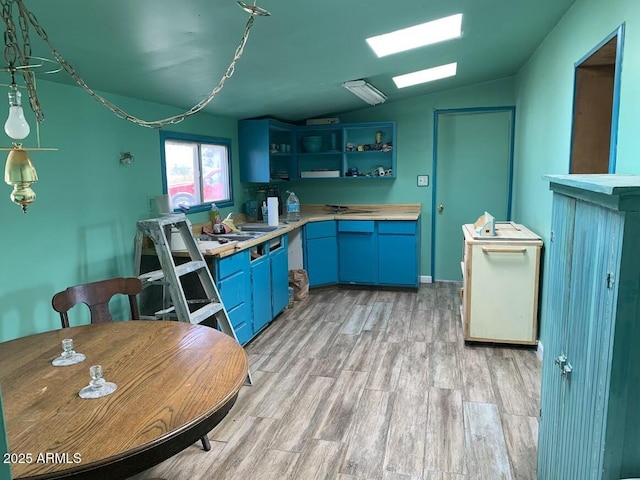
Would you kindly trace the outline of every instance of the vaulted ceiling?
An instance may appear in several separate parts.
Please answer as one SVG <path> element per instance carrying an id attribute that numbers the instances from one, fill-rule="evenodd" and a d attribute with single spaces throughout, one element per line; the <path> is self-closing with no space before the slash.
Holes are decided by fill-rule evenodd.
<path id="1" fill-rule="evenodd" d="M 345 81 L 364 78 L 388 96 L 388 102 L 513 75 L 519 70 L 575 0 L 393 0 L 260 0 L 259 5 L 271 12 L 271 17 L 256 17 L 242 57 L 238 62 L 234 74 L 206 110 L 211 114 L 241 118 L 268 116 L 294 121 L 358 109 L 367 105 L 340 86 Z M 50 40 L 91 88 L 187 109 L 208 95 L 225 72 L 241 39 L 249 15 L 238 6 L 235 0 L 23 0 L 46 32 Z M 382 58 L 375 57 L 365 38 L 428 21 L 461 12 L 463 37 Z M 399 90 L 392 81 L 392 76 L 458 61 L 457 76 Z M 52 57 L 32 28 L 30 34 L 35 56 Z M 64 71 L 45 78 L 56 82 L 73 83 Z"/>

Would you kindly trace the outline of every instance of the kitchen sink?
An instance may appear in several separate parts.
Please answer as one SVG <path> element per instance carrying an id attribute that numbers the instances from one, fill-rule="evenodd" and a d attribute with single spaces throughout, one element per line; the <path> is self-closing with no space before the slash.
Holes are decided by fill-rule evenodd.
<path id="1" fill-rule="evenodd" d="M 249 232 L 244 233 L 233 233 L 213 235 L 201 235 L 197 238 L 202 241 L 215 241 L 221 239 L 225 239 L 231 241 L 239 241 L 239 242 L 251 240 L 258 238 L 264 234 L 260 233 L 253 234 Z"/>
<path id="2" fill-rule="evenodd" d="M 243 232 L 262 232 L 267 233 L 275 231 L 285 227 L 283 226 L 272 226 L 261 224 L 244 224 L 237 227 Z"/>

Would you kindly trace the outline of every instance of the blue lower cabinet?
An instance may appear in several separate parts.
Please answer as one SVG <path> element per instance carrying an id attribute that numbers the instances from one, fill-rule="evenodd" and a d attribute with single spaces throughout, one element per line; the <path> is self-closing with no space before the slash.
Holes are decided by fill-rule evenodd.
<path id="1" fill-rule="evenodd" d="M 419 284 L 420 238 L 420 224 L 419 220 L 385 220 L 381 221 L 363 220 L 347 220 L 312 222 L 305 226 L 304 237 L 304 264 L 308 274 L 310 287 L 340 283 L 410 287 L 417 288 Z"/>
<path id="2" fill-rule="evenodd" d="M 378 223 L 378 283 L 382 285 L 418 287 L 419 283 L 418 276 L 419 248 L 418 224 L 414 221 L 387 221 Z"/>
<path id="3" fill-rule="evenodd" d="M 263 256 L 251 261 L 251 281 L 253 322 L 253 326 L 255 333 L 261 330 L 272 320 L 271 301 L 271 279 L 269 258 L 266 256 Z"/>
<path id="4" fill-rule="evenodd" d="M 287 235 L 280 236 L 282 242 L 280 246 L 269 253 L 270 258 L 271 274 L 272 313 L 272 318 L 284 310 L 288 304 L 288 265 L 287 242 Z"/>
<path id="5" fill-rule="evenodd" d="M 304 228 L 304 266 L 308 275 L 310 287 L 334 284 L 338 282 L 338 249 L 336 223 L 337 222 L 333 220 L 308 223 Z"/>
<path id="6" fill-rule="evenodd" d="M 378 275 L 377 246 L 375 231 L 375 225 L 373 221 L 338 221 L 339 277 L 339 281 L 343 283 L 376 284 Z"/>
<path id="7" fill-rule="evenodd" d="M 337 239 L 334 233 L 334 237 L 308 239 L 306 242 L 305 265 L 309 279 L 309 286 L 314 287 L 323 285 L 334 284 L 338 282 L 338 248 Z"/>
<path id="8" fill-rule="evenodd" d="M 239 343 L 243 345 L 249 341 L 254 335 L 254 333 L 251 322 L 251 314 L 247 303 L 243 303 L 227 311 L 229 318 L 234 330 Z"/>
<path id="9" fill-rule="evenodd" d="M 217 289 L 225 306 L 239 343 L 243 344 L 247 342 L 254 336 L 251 307 L 251 287 L 249 265 L 249 251 L 244 251 L 231 256 L 216 260 L 215 264 Z"/>

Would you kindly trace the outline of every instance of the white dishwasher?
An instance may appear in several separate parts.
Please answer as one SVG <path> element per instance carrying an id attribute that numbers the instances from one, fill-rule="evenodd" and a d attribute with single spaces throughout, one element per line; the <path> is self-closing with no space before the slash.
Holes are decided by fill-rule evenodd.
<path id="1" fill-rule="evenodd" d="M 466 224 L 462 226 L 464 236 L 463 259 L 461 263 L 463 279 L 463 288 L 461 292 L 462 303 L 460 308 L 464 339 L 470 341 L 522 344 L 536 345 L 537 341 L 537 326 L 540 258 L 542 243 L 541 238 L 522 225 L 511 222 L 495 222 L 495 236 L 483 236 L 477 233 L 473 224 Z"/>

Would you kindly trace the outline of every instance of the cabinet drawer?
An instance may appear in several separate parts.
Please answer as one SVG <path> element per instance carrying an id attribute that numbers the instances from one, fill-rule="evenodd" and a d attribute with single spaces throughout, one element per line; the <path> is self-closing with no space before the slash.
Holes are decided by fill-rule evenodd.
<path id="1" fill-rule="evenodd" d="M 417 222 L 413 221 L 396 221 L 391 220 L 387 221 L 378 221 L 378 232 L 382 234 L 416 234 L 417 230 Z"/>
<path id="2" fill-rule="evenodd" d="M 245 302 L 247 298 L 246 277 L 246 273 L 238 273 L 222 280 L 218 284 L 218 289 L 226 308 L 230 309 L 241 303 Z"/>
<path id="3" fill-rule="evenodd" d="M 308 240 L 311 239 L 329 237 L 336 236 L 336 221 L 323 221 L 321 222 L 314 222 L 306 224 L 306 237 Z"/>
<path id="4" fill-rule="evenodd" d="M 228 257 L 223 258 L 218 261 L 218 268 L 219 280 L 221 280 L 232 274 L 236 272 L 244 269 L 248 264 L 248 250 L 237 253 Z"/>
<path id="5" fill-rule="evenodd" d="M 341 232 L 349 232 L 374 233 L 374 221 L 352 220 L 354 221 L 338 221 L 338 230 Z"/>

